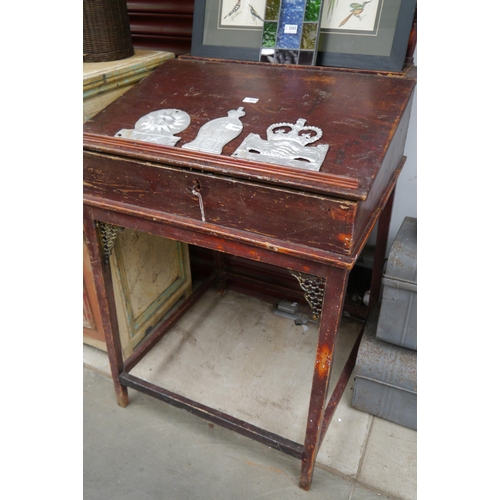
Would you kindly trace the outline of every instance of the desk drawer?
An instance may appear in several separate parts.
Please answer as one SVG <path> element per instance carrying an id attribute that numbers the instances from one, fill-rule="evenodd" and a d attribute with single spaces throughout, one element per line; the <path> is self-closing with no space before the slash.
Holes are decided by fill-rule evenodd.
<path id="1" fill-rule="evenodd" d="M 109 201 L 131 205 L 157 211 L 163 215 L 169 214 L 188 218 L 204 225 L 215 225 L 220 230 L 230 233 L 232 229 L 267 237 L 280 240 L 284 246 L 297 244 L 345 255 L 349 255 L 352 249 L 354 225 L 357 203 L 308 193 L 172 167 L 163 166 L 135 160 L 131 161 L 103 154 L 84 152 L 84 192 L 89 195 L 105 198 Z"/>

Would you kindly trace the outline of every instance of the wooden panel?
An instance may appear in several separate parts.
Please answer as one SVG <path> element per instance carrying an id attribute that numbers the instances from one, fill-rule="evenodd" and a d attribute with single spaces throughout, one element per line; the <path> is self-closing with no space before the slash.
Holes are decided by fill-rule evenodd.
<path id="1" fill-rule="evenodd" d="M 192 33 L 192 20 L 189 16 L 175 15 L 152 14 L 136 13 L 138 14 L 132 13 L 129 16 L 131 24 L 133 25 L 136 32 L 141 34 L 158 35 L 165 37 L 181 37 L 190 38 Z"/>
<path id="2" fill-rule="evenodd" d="M 129 356 L 134 348 L 183 295 L 191 294 L 191 275 L 187 244 L 132 230 L 126 230 L 119 234 L 110 260 L 122 348 L 125 357 Z"/>
<path id="3" fill-rule="evenodd" d="M 98 305 L 97 294 L 95 288 L 88 249 L 84 240 L 83 245 L 83 333 L 85 342 L 101 349 L 105 349 L 105 342 L 104 331 Z"/>
<path id="4" fill-rule="evenodd" d="M 133 161 L 84 151 L 84 181 L 86 193 L 129 205 L 145 207 L 163 214 L 173 214 L 209 224 L 215 224 L 224 228 L 241 230 L 255 235 L 279 239 L 286 244 L 300 244 L 313 248 L 349 255 L 352 247 L 353 225 L 357 203 L 328 197 L 272 187 L 249 182 L 232 180 L 222 177 Z M 201 198 L 192 193 L 194 188 Z"/>
<path id="5" fill-rule="evenodd" d="M 363 241 L 362 235 L 370 230 L 373 226 L 374 221 L 373 218 L 377 217 L 383 207 L 380 206 L 381 202 L 388 196 L 387 187 L 391 178 L 395 175 L 399 175 L 398 171 L 402 169 L 406 159 L 403 155 L 411 110 L 411 101 L 405 111 L 395 131 L 393 140 L 386 152 L 382 165 L 374 182 L 370 193 L 366 201 L 362 203 L 357 213 L 356 230 L 356 241 Z"/>
<path id="6" fill-rule="evenodd" d="M 89 120 L 105 107 L 116 99 L 122 95 L 131 88 L 134 84 L 120 87 L 114 90 L 93 96 L 88 98 L 83 101 L 83 122 L 85 123 Z"/>
<path id="7" fill-rule="evenodd" d="M 224 62 L 183 60 L 177 59 L 168 60 L 140 85 L 136 86 L 109 106 L 105 116 L 84 126 L 84 144 L 86 148 L 106 150 L 125 155 L 159 160 L 163 162 L 238 177 L 326 194 L 334 194 L 350 200 L 366 200 L 411 98 L 411 92 L 415 85 L 415 80 L 352 73 L 320 68 L 288 67 L 255 63 L 235 64 Z M 321 128 L 324 133 L 318 143 L 330 146 L 319 172 L 268 164 L 236 158 L 231 155 L 246 136 L 252 132 L 264 138 L 269 125 L 282 122 L 295 123 L 299 117 L 307 120 L 307 125 Z M 180 140 L 175 148 L 131 141 L 113 137 L 122 128 L 131 129 L 140 118 L 153 110 L 160 107 L 180 109 L 190 114 L 191 122 L 187 129 L 178 134 Z M 242 119 L 244 130 L 241 136 L 227 144 L 219 156 L 182 149 L 182 145 L 195 139 L 200 128 L 209 121 L 222 116 L 242 105 L 246 114 Z M 247 96 L 259 99 L 256 103 L 242 102 Z"/>
<path id="8" fill-rule="evenodd" d="M 191 53 L 191 44 L 194 4 L 194 0 L 128 0 L 127 5 L 133 44 L 135 49 L 146 49 L 168 51 L 178 55 Z"/>
<path id="9" fill-rule="evenodd" d="M 180 14 L 189 15 L 193 15 L 194 9 L 194 0 L 127 0 L 127 7 L 130 12 L 139 12 Z"/>
<path id="10" fill-rule="evenodd" d="M 136 50 L 134 55 L 128 58 L 116 61 L 93 63 L 83 63 L 83 97 L 84 101 L 90 97 L 109 92 L 114 90 L 119 87 L 128 86 L 138 82 L 147 76 L 165 60 L 174 57 L 174 53 L 167 53 L 162 51 L 142 50 Z"/>
<path id="11" fill-rule="evenodd" d="M 186 244 L 137 231 L 128 230 L 118 235 L 110 261 L 121 342 L 124 356 L 129 357 L 134 348 L 163 317 L 181 297 L 191 293 L 192 287 L 188 248 Z M 99 311 L 96 292 L 87 248 L 84 241 L 83 256 L 84 282 L 83 295 L 83 342 L 106 351 L 104 331 Z"/>

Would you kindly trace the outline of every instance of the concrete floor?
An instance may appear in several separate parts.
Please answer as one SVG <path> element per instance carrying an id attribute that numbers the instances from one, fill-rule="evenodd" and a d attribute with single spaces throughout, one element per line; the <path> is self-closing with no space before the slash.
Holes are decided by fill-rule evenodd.
<path id="1" fill-rule="evenodd" d="M 84 344 L 84 498 L 89 500 L 118 499 L 176 499 L 333 498 L 337 500 L 416 499 L 416 432 L 351 408 L 353 380 L 349 382 L 319 453 L 311 489 L 308 493 L 297 487 L 301 461 L 130 389 L 130 404 L 125 410 L 117 406 L 105 353 Z M 209 291 L 199 302 L 134 369 L 132 373 L 187 397 L 298 442 L 303 441 L 317 334 L 317 324 L 309 322 L 305 327 L 273 313 L 269 304 L 229 291 L 222 297 Z M 336 357 L 339 367 L 346 357 L 360 327 L 360 322 L 344 317 Z M 333 370 L 332 383 L 339 376 L 339 370 Z"/>

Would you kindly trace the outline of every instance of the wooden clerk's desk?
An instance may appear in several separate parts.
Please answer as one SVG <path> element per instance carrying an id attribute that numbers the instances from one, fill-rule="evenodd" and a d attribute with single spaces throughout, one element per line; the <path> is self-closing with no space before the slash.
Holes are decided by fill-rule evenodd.
<path id="1" fill-rule="evenodd" d="M 381 265 L 384 257 L 394 186 L 404 163 L 403 151 L 409 122 L 412 94 L 416 84 L 415 71 L 392 75 L 319 68 L 293 67 L 187 58 L 166 61 L 156 71 L 84 125 L 84 225 L 105 332 L 108 355 L 119 406 L 128 404 L 127 386 L 144 392 L 301 459 L 300 487 L 310 488 L 316 455 L 354 365 L 357 343 L 329 402 L 328 387 L 349 273 L 379 218 L 375 269 L 372 279 L 371 304 L 377 300 Z M 214 257 L 213 273 L 171 316 L 142 342 L 125 362 L 121 353 L 108 257 L 112 250 L 113 232 L 118 227 L 147 232 L 225 254 L 229 254 L 286 269 L 298 279 L 313 310 L 320 317 L 319 334 L 304 444 L 296 443 L 154 385 L 128 373 L 211 284 L 221 286 L 225 272 L 222 259 Z M 324 163 L 318 172 L 234 158 L 232 154 L 250 132 L 266 138 L 266 128 L 273 123 L 294 122 L 301 118 L 324 132 L 317 144 L 330 145 Z M 190 127 L 176 135 L 182 138 L 173 148 L 113 137 L 120 129 L 133 129 L 137 119 L 153 111 L 173 108 L 187 112 L 191 118 Z M 195 139 L 201 125 L 243 105 L 243 132 L 224 147 L 221 155 L 193 152 L 180 146 Z M 248 97 L 258 99 L 256 103 L 241 102 Z"/>

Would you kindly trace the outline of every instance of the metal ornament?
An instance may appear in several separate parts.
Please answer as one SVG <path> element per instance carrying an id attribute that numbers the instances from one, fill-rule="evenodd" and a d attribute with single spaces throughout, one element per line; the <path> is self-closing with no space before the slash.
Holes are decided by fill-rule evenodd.
<path id="1" fill-rule="evenodd" d="M 290 270 L 290 272 L 298 281 L 300 286 L 304 292 L 305 298 L 312 310 L 313 315 L 313 319 L 317 320 L 320 318 L 322 310 L 325 284 L 325 278 L 307 274 L 297 271 Z"/>
<path id="2" fill-rule="evenodd" d="M 116 133 L 114 137 L 119 137 L 169 146 L 173 146 L 181 139 L 173 134 L 184 131 L 189 125 L 191 120 L 189 114 L 181 110 L 175 109 L 165 109 L 151 112 L 140 118 L 136 123 L 134 129 L 123 129 Z"/>
<path id="3" fill-rule="evenodd" d="M 262 139 L 258 134 L 249 134 L 232 156 L 242 158 L 254 160 L 262 162 L 314 171 L 319 171 L 330 146 L 324 144 L 313 147 L 306 147 L 307 144 L 317 141 L 322 137 L 323 133 L 319 127 L 305 126 L 306 120 L 301 118 L 295 124 L 289 123 L 276 123 L 267 128 L 267 141 Z M 313 136 L 308 131 L 314 132 Z M 290 130 L 285 132 L 285 128 Z"/>
<path id="4" fill-rule="evenodd" d="M 119 233 L 124 231 L 126 229 L 124 227 L 112 225 L 112 224 L 96 221 L 95 223 L 98 228 L 100 232 L 103 251 L 104 261 L 105 264 L 109 264 L 109 260 L 111 255 L 117 238 Z"/>
<path id="5" fill-rule="evenodd" d="M 189 143 L 184 144 L 182 148 L 216 154 L 221 154 L 223 147 L 241 133 L 243 126 L 238 118 L 247 114 L 243 111 L 243 107 L 240 107 L 236 110 L 230 110 L 227 117 L 219 118 L 210 121 L 201 127 L 195 140 Z"/>

